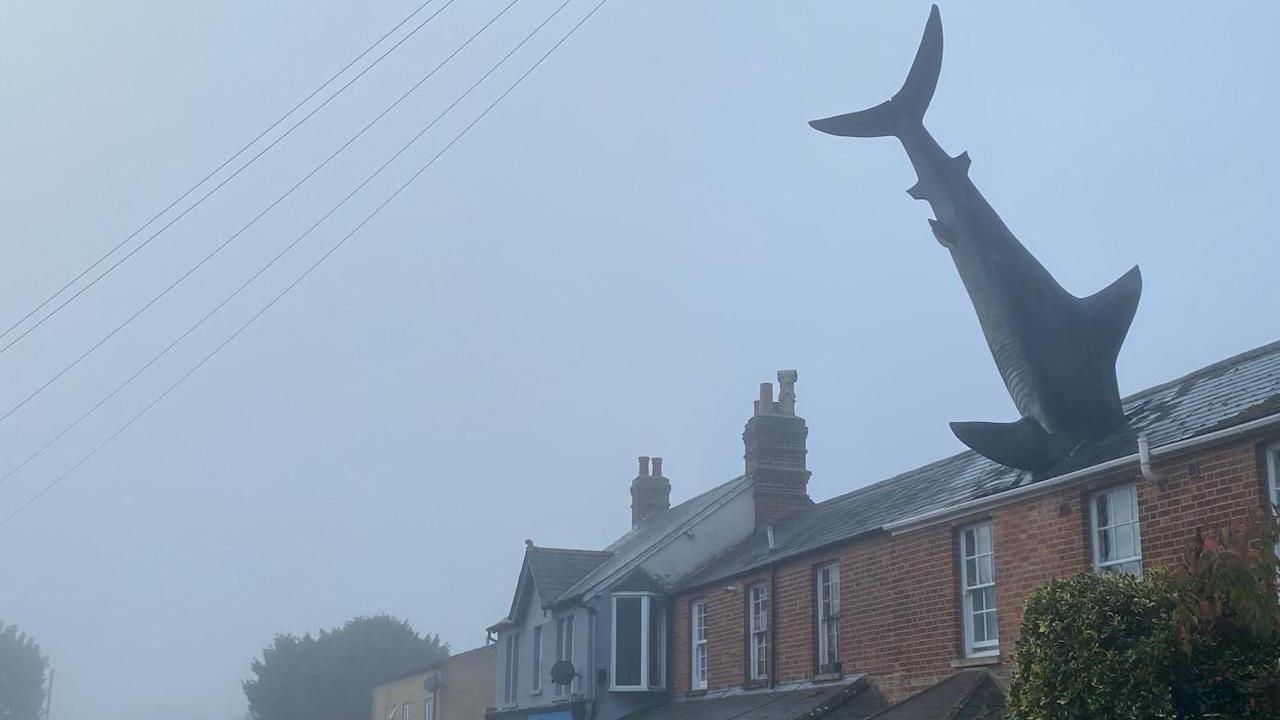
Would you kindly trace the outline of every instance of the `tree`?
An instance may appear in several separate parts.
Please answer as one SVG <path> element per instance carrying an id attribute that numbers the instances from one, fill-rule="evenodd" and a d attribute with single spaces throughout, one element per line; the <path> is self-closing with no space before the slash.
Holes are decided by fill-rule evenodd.
<path id="1" fill-rule="evenodd" d="M 331 631 L 323 631 L 317 636 L 284 634 L 277 637 L 250 666 L 255 678 L 242 682 L 253 720 L 362 720 L 369 715 L 371 691 L 379 684 L 392 677 L 424 667 L 447 656 L 448 648 L 434 635 L 421 636 L 406 622 L 387 615 L 358 617 Z"/>
<path id="2" fill-rule="evenodd" d="M 12 625 L 7 626 L 0 621 L 0 720 L 39 720 L 42 711 L 46 692 L 45 677 L 48 661 L 35 641 Z"/>
<path id="3" fill-rule="evenodd" d="M 1033 593 L 1025 606 L 1005 715 L 1016 720 L 1051 720 L 1092 717 L 1189 719 L 1215 717 L 1249 720 L 1280 717 L 1280 603 L 1277 598 L 1276 522 L 1268 521 L 1214 533 L 1197 533 L 1180 567 L 1149 572 L 1142 581 L 1125 576 L 1084 575 L 1053 581 Z"/>

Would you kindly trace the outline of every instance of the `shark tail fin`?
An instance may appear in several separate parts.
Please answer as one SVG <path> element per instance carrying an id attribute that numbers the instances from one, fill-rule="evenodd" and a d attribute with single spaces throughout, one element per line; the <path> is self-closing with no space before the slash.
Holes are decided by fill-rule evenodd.
<path id="1" fill-rule="evenodd" d="M 969 422 L 952 422 L 951 427 L 954 434 L 966 445 L 980 454 L 1000 464 L 1016 468 L 1035 471 L 1048 469 L 1068 454 L 1071 448 L 1065 440 L 1048 432 L 1033 417 L 1025 417 L 1013 423 Z"/>
<path id="2" fill-rule="evenodd" d="M 940 73 L 943 53 L 943 35 L 939 8 L 933 5 L 919 49 L 903 87 L 889 101 L 869 109 L 812 121 L 810 125 L 820 131 L 833 135 L 857 137 L 876 137 L 897 135 L 902 122 L 907 118 L 921 122 L 934 94 Z"/>
<path id="3" fill-rule="evenodd" d="M 1117 356 L 1133 320 L 1142 291 L 1142 278 L 1139 268 L 1135 266 L 1106 288 L 1082 300 L 1086 312 L 1090 317 L 1090 324 L 1097 329 L 1099 341 L 1113 359 Z"/>

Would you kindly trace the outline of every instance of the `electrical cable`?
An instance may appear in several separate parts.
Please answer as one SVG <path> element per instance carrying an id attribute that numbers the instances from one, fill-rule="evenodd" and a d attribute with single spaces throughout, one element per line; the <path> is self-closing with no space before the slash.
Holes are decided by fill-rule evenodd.
<path id="1" fill-rule="evenodd" d="M 330 257 L 431 167 L 553 54 L 609 1 L 600 1 L 528 69 L 439 151 L 341 239 L 309 266 L 278 294 L 160 394 L 70 467 L 23 504 L 0 520 L 1 528 L 51 491 L 173 392 L 275 305 Z M 533 32 L 539 30 L 572 1 L 566 1 Z"/>
<path id="2" fill-rule="evenodd" d="M 0 347 L 1 355 L 46 322 L 138 252 L 147 246 L 161 234 L 196 208 L 312 117 L 451 5 L 456 0 L 447 0 L 444 6 L 438 9 L 366 67 L 247 161 L 133 249 L 12 340 Z M 252 141 L 146 223 L 140 227 L 44 301 L 0 334 L 3 338 L 81 279 L 178 203 L 259 140 L 331 82 L 414 15 L 435 0 L 429 0 L 408 17 L 324 84 L 260 134 Z"/>

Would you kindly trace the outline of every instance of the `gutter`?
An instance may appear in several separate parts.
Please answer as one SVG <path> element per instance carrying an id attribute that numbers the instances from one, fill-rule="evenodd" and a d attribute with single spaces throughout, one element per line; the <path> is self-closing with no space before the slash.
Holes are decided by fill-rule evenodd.
<path id="1" fill-rule="evenodd" d="M 1134 453 L 1046 480 L 920 514 L 883 525 L 882 529 L 894 535 L 944 522 L 955 516 L 1007 503 L 1013 500 L 1047 493 L 1083 478 L 1132 465 L 1140 465 L 1144 462 L 1143 453 Z M 1222 430 L 1174 442 L 1149 450 L 1149 458 L 1144 459 L 1149 463 L 1151 458 L 1173 455 L 1280 425 L 1280 413 Z"/>

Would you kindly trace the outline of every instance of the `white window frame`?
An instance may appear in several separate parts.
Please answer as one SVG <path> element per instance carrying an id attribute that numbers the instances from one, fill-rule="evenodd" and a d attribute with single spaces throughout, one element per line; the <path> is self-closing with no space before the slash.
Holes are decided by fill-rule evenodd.
<path id="1" fill-rule="evenodd" d="M 402 706 L 402 720 L 412 720 L 412 717 L 409 702 L 404 702 Z"/>
<path id="2" fill-rule="evenodd" d="M 747 596 L 749 657 L 750 664 L 749 675 L 752 681 L 767 680 L 769 675 L 768 643 L 770 602 L 769 587 L 765 582 L 759 582 L 750 586 Z"/>
<path id="3" fill-rule="evenodd" d="M 1265 449 L 1267 462 L 1268 486 L 1271 506 L 1270 510 L 1273 516 L 1280 511 L 1280 442 L 1269 444 Z M 1276 546 L 1276 553 L 1280 556 L 1280 541 Z"/>
<path id="4" fill-rule="evenodd" d="M 1142 567 L 1142 549 L 1137 491 L 1136 484 L 1114 486 L 1089 494 L 1090 521 L 1093 564 L 1095 571 L 1100 573 L 1115 572 L 1127 572 L 1122 566 L 1136 562 L 1137 571 L 1134 576 L 1141 578 L 1143 574 Z M 1136 555 L 1106 560 L 1101 559 L 1102 547 L 1101 537 L 1103 533 L 1127 525 L 1132 526 Z M 1103 497 L 1110 498 L 1122 492 L 1127 492 L 1130 498 L 1133 515 L 1132 520 L 1117 521 L 1114 515 L 1114 509 L 1110 510 L 1110 524 L 1100 527 L 1097 509 L 1097 499 Z"/>
<path id="5" fill-rule="evenodd" d="M 708 671 L 709 649 L 706 618 L 706 599 L 697 599 L 691 605 L 690 613 L 691 623 L 691 689 L 696 690 L 705 690 L 708 686 Z"/>
<path id="6" fill-rule="evenodd" d="M 817 663 L 819 672 L 834 672 L 836 666 L 840 661 L 840 588 L 838 563 L 828 563 L 815 568 L 815 593 L 817 626 Z M 827 582 L 823 581 L 823 573 L 827 573 Z M 832 594 L 824 596 L 824 585 L 827 592 Z M 834 647 L 830 641 L 834 637 Z"/>
<path id="7" fill-rule="evenodd" d="M 573 664 L 575 625 L 576 616 L 571 614 L 561 616 L 556 619 L 557 649 L 556 661 L 566 661 Z M 559 697 L 572 694 L 577 684 L 576 675 L 570 684 L 563 685 L 553 682 L 555 696 Z"/>
<path id="8" fill-rule="evenodd" d="M 996 656 L 999 652 L 998 616 L 996 594 L 994 538 L 992 526 L 989 521 L 968 525 L 961 528 L 958 535 L 963 616 L 962 619 L 965 657 Z M 979 613 L 990 616 L 997 621 L 995 625 L 995 637 L 980 641 L 974 640 L 973 617 Z M 980 611 L 975 611 L 973 599 L 978 591 L 985 593 L 990 588 L 992 605 Z M 988 582 L 981 581 L 981 560 L 988 557 L 991 565 L 991 575 Z M 978 536 L 983 529 L 987 532 L 988 549 L 983 553 Z M 974 537 L 972 556 L 966 549 L 966 539 L 971 532 Z M 971 560 L 979 577 L 971 577 L 968 567 Z"/>
<path id="9" fill-rule="evenodd" d="M 611 613 L 610 690 L 616 692 L 646 692 L 663 688 L 665 684 L 665 611 L 660 615 L 657 629 L 652 626 L 651 618 L 658 598 L 653 592 L 618 592 L 612 594 Z M 618 646 L 618 600 L 628 598 L 639 598 L 641 603 L 640 612 L 640 683 L 636 685 L 617 685 Z M 657 678 L 650 677 L 650 648 L 654 632 L 659 633 L 658 638 Z"/>
<path id="10" fill-rule="evenodd" d="M 539 624 L 533 628 L 532 641 L 532 651 L 531 694 L 536 695 L 541 693 L 541 679 L 543 667 L 543 625 Z"/>
<path id="11" fill-rule="evenodd" d="M 520 631 L 515 631 L 508 634 L 505 657 L 504 700 L 504 705 L 508 706 L 518 704 L 518 681 L 519 647 Z"/>
<path id="12" fill-rule="evenodd" d="M 424 698 L 424 720 L 434 720 L 435 716 L 434 709 L 435 709 L 436 693 L 435 691 L 429 691 Z"/>

